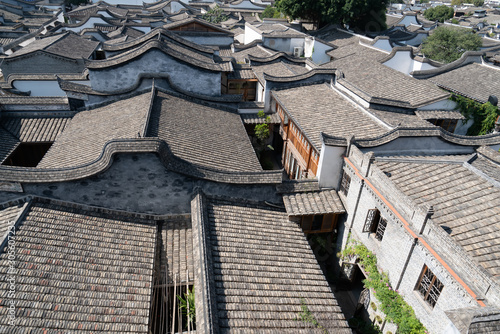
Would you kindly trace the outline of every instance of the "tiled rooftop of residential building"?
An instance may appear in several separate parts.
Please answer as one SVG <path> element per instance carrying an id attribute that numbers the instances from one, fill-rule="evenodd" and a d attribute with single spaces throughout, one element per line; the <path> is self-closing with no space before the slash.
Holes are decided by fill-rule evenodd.
<path id="1" fill-rule="evenodd" d="M 11 58 L 37 51 L 44 51 L 69 58 L 76 59 L 85 58 L 85 59 L 89 58 L 97 47 L 99 42 L 88 40 L 70 32 L 66 33 L 57 35 L 36 40 L 19 50 L 10 55 L 8 58 Z"/>
<path id="2" fill-rule="evenodd" d="M 336 190 L 322 190 L 322 191 L 310 192 L 300 192 L 284 194 L 283 199 L 287 213 L 291 216 L 313 215 L 317 215 L 335 213 L 340 214 L 346 212 Z"/>
<path id="3" fill-rule="evenodd" d="M 217 168 L 228 171 L 258 171 L 262 170 L 240 117 L 237 113 L 195 103 L 179 97 L 162 92 L 158 92 L 154 102 L 148 136 L 158 137 L 166 142 L 174 155 L 183 160 L 206 167 Z"/>
<path id="4" fill-rule="evenodd" d="M 430 81 L 445 89 L 473 99 L 483 103 L 487 102 L 490 95 L 498 96 L 500 91 L 500 69 L 493 67 L 472 63 L 442 73 L 428 79 Z"/>
<path id="5" fill-rule="evenodd" d="M 468 162 L 471 156 L 463 156 L 462 161 L 458 161 L 454 158 L 448 161 L 437 158 L 434 162 L 431 156 L 424 162 L 411 162 L 404 157 L 390 161 L 384 159 L 375 163 L 383 171 L 389 174 L 392 182 L 418 205 L 433 205 L 434 213 L 431 218 L 435 224 L 444 228 L 456 242 L 466 250 L 474 260 L 475 260 L 494 277 L 500 276 L 500 263 L 497 250 L 500 245 L 500 230 L 498 226 L 500 222 L 500 208 L 498 204 L 500 189 L 498 185 L 470 169 Z M 500 170 L 500 158 L 497 162 L 479 156 L 480 162 L 472 165 L 481 171 L 485 167 L 484 174 Z M 486 160 L 488 161 L 488 165 L 481 164 Z"/>
<path id="6" fill-rule="evenodd" d="M 285 109 L 292 119 L 302 130 L 305 135 L 318 151 L 321 149 L 321 142 L 320 133 L 323 132 L 329 135 L 337 137 L 345 137 L 353 134 L 357 138 L 367 138 L 379 136 L 391 130 L 383 126 L 373 118 L 333 90 L 329 85 L 324 83 L 273 91 L 272 94 Z"/>
<path id="7" fill-rule="evenodd" d="M 19 224 L 16 233 L 16 255 L 18 263 L 17 269 L 15 302 L 16 306 L 16 327 L 25 331 L 100 331 L 108 333 L 148 333 L 148 327 L 151 297 L 154 252 L 156 240 L 156 226 L 137 217 L 125 216 L 115 212 L 111 217 L 96 210 L 82 208 L 78 206 L 53 203 L 46 201 L 35 201 L 29 208 L 26 215 Z M 0 312 L 0 331 L 8 330 L 8 313 L 7 281 L 0 282 L 2 294 Z M 4 276 L 9 268 L 7 252 L 0 254 L 0 271 Z"/>
<path id="8" fill-rule="evenodd" d="M 232 331 L 296 333 L 317 333 L 322 332 L 308 323 L 296 320 L 301 312 L 302 300 L 319 323 L 329 331 L 336 333 L 351 333 L 340 309 L 305 237 L 299 226 L 289 220 L 285 212 L 269 206 L 232 199 L 201 199 L 199 194 L 194 201 L 200 201 L 205 204 L 198 208 L 207 212 L 206 220 L 196 223 L 205 226 L 205 231 L 200 242 L 205 243 L 209 257 L 207 264 L 210 268 L 206 279 L 213 279 L 213 290 L 208 293 L 215 306 L 215 316 L 213 320 L 220 333 L 226 333 Z"/>
<path id="9" fill-rule="evenodd" d="M 128 99 L 123 100 L 98 108 L 77 113 L 56 140 L 37 167 L 42 168 L 54 168 L 73 167 L 92 162 L 99 157 L 103 150 L 105 143 L 113 139 L 132 138 L 136 138 L 143 135 L 151 100 L 151 93 L 144 93 L 144 94 Z"/>

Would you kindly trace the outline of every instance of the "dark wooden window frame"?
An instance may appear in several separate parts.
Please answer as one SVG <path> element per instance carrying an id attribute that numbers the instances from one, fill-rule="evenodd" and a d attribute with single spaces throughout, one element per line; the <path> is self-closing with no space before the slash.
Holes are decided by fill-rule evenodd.
<path id="1" fill-rule="evenodd" d="M 425 265 L 424 265 L 423 269 L 416 286 L 415 290 L 417 290 L 422 297 L 425 302 L 433 309 L 435 305 L 444 286 L 441 282 L 431 270 Z"/>
<path id="2" fill-rule="evenodd" d="M 344 171 L 343 172 L 342 178 L 340 186 L 340 191 L 347 197 L 349 190 L 351 181 L 351 177 Z"/>
<path id="3" fill-rule="evenodd" d="M 387 225 L 387 220 L 382 217 L 378 209 L 369 209 L 367 214 L 363 228 L 363 232 L 370 233 L 374 233 L 377 240 L 382 241 Z"/>

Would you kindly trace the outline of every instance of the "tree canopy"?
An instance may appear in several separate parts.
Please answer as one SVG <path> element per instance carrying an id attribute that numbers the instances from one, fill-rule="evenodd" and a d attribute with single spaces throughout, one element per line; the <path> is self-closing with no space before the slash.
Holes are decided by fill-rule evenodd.
<path id="1" fill-rule="evenodd" d="M 434 7 L 427 9 L 424 13 L 424 17 L 429 20 L 432 21 L 438 21 L 442 23 L 446 20 L 451 19 L 454 15 L 454 9 L 445 5 L 441 5 L 439 6 Z"/>
<path id="2" fill-rule="evenodd" d="M 262 18 L 280 18 L 282 13 L 273 6 L 267 6 L 264 10 L 260 16 Z"/>
<path id="3" fill-rule="evenodd" d="M 380 31 L 386 29 L 385 16 L 386 0 L 290 0 L 278 0 L 275 5 L 279 11 L 293 19 L 297 19 L 310 20 L 319 28 L 328 24 L 333 23 L 347 24 L 352 28 L 356 28 L 363 31 Z"/>
<path id="4" fill-rule="evenodd" d="M 422 52 L 425 56 L 434 60 L 448 63 L 460 58 L 465 51 L 477 51 L 482 44 L 482 40 L 480 36 L 468 30 L 459 28 L 442 26 L 435 29 L 431 35 L 423 42 L 422 48 Z"/>
<path id="5" fill-rule="evenodd" d="M 218 5 L 212 9 L 208 10 L 201 18 L 205 20 L 212 23 L 219 23 L 227 20 L 228 18 L 229 17 L 224 14 L 222 7 L 221 9 Z"/>

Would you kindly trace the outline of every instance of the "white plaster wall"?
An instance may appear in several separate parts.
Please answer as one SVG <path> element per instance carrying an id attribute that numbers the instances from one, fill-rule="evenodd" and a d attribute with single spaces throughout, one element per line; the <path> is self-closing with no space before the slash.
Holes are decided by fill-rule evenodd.
<path id="1" fill-rule="evenodd" d="M 417 108 L 417 110 L 454 110 L 457 108 L 457 104 L 455 102 L 448 99 L 447 99 L 440 101 L 424 106 Z"/>
<path id="2" fill-rule="evenodd" d="M 250 1 L 246 0 L 236 5 L 230 4 L 229 6 L 230 8 L 249 9 L 262 10 L 265 8 L 258 6 L 257 6 Z"/>
<path id="3" fill-rule="evenodd" d="M 421 62 L 413 60 L 413 71 L 422 70 L 428 70 L 436 68 L 438 68 L 428 63 Z"/>
<path id="4" fill-rule="evenodd" d="M 321 150 L 318 166 L 317 176 L 320 187 L 325 187 L 338 189 L 339 184 L 342 173 L 343 167 L 343 156 L 345 153 L 346 147 L 340 147 L 326 146 L 323 142 Z"/>
<path id="5" fill-rule="evenodd" d="M 99 11 L 98 10 L 97 14 L 101 15 L 101 16 L 109 18 L 112 17 L 107 11 L 103 10 Z"/>
<path id="6" fill-rule="evenodd" d="M 419 33 L 413 38 L 405 41 L 401 41 L 401 43 L 412 46 L 418 46 L 428 37 L 427 34 L 423 33 Z"/>
<path id="7" fill-rule="evenodd" d="M 89 76 L 92 88 L 98 91 L 107 92 L 114 92 L 122 90 L 132 89 L 141 73 L 158 73 L 168 74 L 173 84 L 185 90 L 205 95 L 217 96 L 221 96 L 221 76 L 220 72 L 209 71 L 198 68 L 180 61 L 156 49 L 153 49 L 146 52 L 144 55 L 121 66 L 114 67 L 101 70 L 89 69 Z"/>
<path id="8" fill-rule="evenodd" d="M 132 26 L 130 27 L 143 32 L 146 34 L 150 32 L 151 30 L 151 26 L 143 27 L 145 26 Z"/>
<path id="9" fill-rule="evenodd" d="M 181 3 L 177 2 L 172 2 L 170 3 L 171 9 L 171 13 L 176 13 L 185 8 Z"/>
<path id="10" fill-rule="evenodd" d="M 37 81 L 19 80 L 15 80 L 12 84 L 15 88 L 19 90 L 24 92 L 31 91 L 31 95 L 36 97 L 41 96 L 52 96 L 50 97 L 59 96 L 66 96 L 66 94 L 59 86 L 58 82 L 55 80 Z M 89 81 L 71 81 L 73 82 L 81 84 L 89 85 Z"/>
<path id="11" fill-rule="evenodd" d="M 240 43 L 241 44 L 245 44 L 245 38 L 246 34 L 244 33 L 234 36 L 234 40 Z"/>
<path id="12" fill-rule="evenodd" d="M 313 62 L 319 65 L 330 62 L 330 56 L 326 54 L 327 50 L 331 49 L 332 48 L 328 45 L 315 40 L 313 49 L 312 58 Z"/>
<path id="13" fill-rule="evenodd" d="M 245 31 L 244 44 L 248 44 L 256 40 L 262 39 L 262 35 L 250 27 L 249 26 L 248 24 L 245 24 Z"/>
<path id="14" fill-rule="evenodd" d="M 408 75 L 412 70 L 413 66 L 412 61 L 413 63 L 412 57 L 411 59 L 410 51 L 397 51 L 393 57 L 384 63 L 383 64 L 398 71 Z"/>
<path id="15" fill-rule="evenodd" d="M 310 36 L 306 36 L 304 40 L 304 48 L 303 53 L 304 51 L 304 57 L 308 58 L 312 56 L 315 44 L 315 40 L 314 37 Z"/>
<path id="16" fill-rule="evenodd" d="M 234 41 L 233 37 L 231 36 L 192 36 L 180 35 L 185 39 L 201 45 L 222 46 L 227 46 L 231 45 Z"/>
<path id="17" fill-rule="evenodd" d="M 286 52 L 286 51 L 293 53 L 294 49 L 294 47 L 299 47 L 304 48 L 304 38 L 291 38 L 289 42 L 289 49 L 287 50 L 282 50 Z"/>
<path id="18" fill-rule="evenodd" d="M 458 122 L 455 130 L 454 133 L 460 135 L 466 135 L 468 129 L 473 125 L 474 122 L 471 118 L 470 120 L 465 123 L 465 125 L 460 119 Z"/>
<path id="19" fill-rule="evenodd" d="M 406 27 L 410 25 L 411 24 L 418 25 L 418 22 L 416 20 L 416 16 L 406 16 L 398 23 L 400 24 L 404 24 Z"/>
<path id="20" fill-rule="evenodd" d="M 257 90 L 256 99 L 257 102 L 263 102 L 264 100 L 264 95 L 263 90 L 264 92 L 264 88 L 259 81 L 258 83 L 257 81 L 257 85 L 256 90 Z"/>
<path id="21" fill-rule="evenodd" d="M 76 33 L 78 33 L 82 30 L 88 28 L 94 28 L 94 25 L 97 24 L 109 24 L 102 19 L 98 17 L 92 17 L 84 24 L 80 26 L 76 27 L 64 27 L 63 29 L 68 31 L 72 31 Z"/>
<path id="22" fill-rule="evenodd" d="M 390 52 L 392 51 L 392 47 L 390 44 L 389 40 L 385 39 L 378 39 L 373 45 L 373 47 Z"/>

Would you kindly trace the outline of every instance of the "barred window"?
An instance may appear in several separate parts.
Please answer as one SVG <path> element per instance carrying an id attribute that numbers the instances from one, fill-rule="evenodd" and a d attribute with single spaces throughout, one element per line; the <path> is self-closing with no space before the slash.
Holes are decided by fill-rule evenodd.
<path id="1" fill-rule="evenodd" d="M 368 211 L 364 226 L 363 227 L 363 232 L 371 233 L 375 233 L 375 238 L 380 241 L 382 241 L 386 228 L 387 222 L 380 214 L 379 209 L 370 209 Z"/>
<path id="2" fill-rule="evenodd" d="M 348 195 L 351 179 L 349 175 L 344 171 L 343 172 L 343 176 L 341 181 L 340 190 L 346 197 Z"/>
<path id="3" fill-rule="evenodd" d="M 432 307 L 434 307 L 437 301 L 444 286 L 439 280 L 425 264 L 416 288 L 422 296 L 424 300 Z"/>

